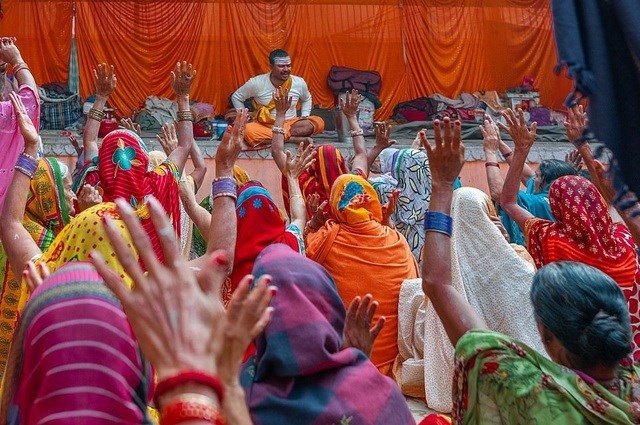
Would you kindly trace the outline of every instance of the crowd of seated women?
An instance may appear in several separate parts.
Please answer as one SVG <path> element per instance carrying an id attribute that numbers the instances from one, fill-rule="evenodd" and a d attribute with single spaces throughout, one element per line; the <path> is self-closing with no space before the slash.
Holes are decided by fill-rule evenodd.
<path id="1" fill-rule="evenodd" d="M 0 303 L 0 424 L 60 423 L 263 424 L 415 424 L 405 397 L 417 397 L 442 414 L 424 417 L 424 424 L 545 423 L 640 423 L 640 381 L 635 361 L 640 343 L 637 245 L 640 238 L 640 204 L 633 193 L 613 190 L 607 169 L 616 165 L 599 163 L 580 135 L 588 123 L 582 106 L 569 111 L 566 125 L 569 138 L 577 141 L 573 161 L 535 173 L 524 164 L 536 136 L 536 124 L 526 124 L 522 111 L 506 110 L 498 125 L 489 118 L 482 124 L 490 195 L 469 186 L 453 190 L 465 161 L 459 121 L 435 121 L 432 136 L 421 130 L 416 147 L 394 149 L 387 124 L 376 127 L 376 143 L 368 152 L 356 118 L 360 95 L 349 91 L 341 105 L 353 136 L 354 157 L 348 162 L 334 146 L 299 145 L 287 151 L 281 127 L 292 101 L 285 90 L 276 87 L 272 158 L 282 175 L 284 211 L 279 210 L 273 194 L 236 165 L 250 115 L 241 109 L 216 150 L 213 184 L 201 206 L 195 198 L 207 171 L 194 140 L 189 94 L 197 70 L 188 62 L 178 62 L 168 78 L 178 105 L 177 120 L 158 135 L 165 153 L 150 153 L 131 122 L 99 139 L 98 131 L 107 99 L 117 88 L 116 69 L 100 63 L 94 71 L 96 98 L 83 133 L 83 160 L 74 172 L 54 158 L 42 158 L 38 133 L 39 106 L 33 78 L 12 38 L 0 39 L 0 60 L 11 65 L 20 89 L 0 102 L 5 122 L 0 139 L 9 155 L 3 157 L 0 269 L 3 279 Z M 530 183 L 539 202 L 534 209 L 518 191 L 521 183 Z M 509 165 L 505 178 L 496 174 L 498 151 Z M 501 130 L 512 136 L 513 149 L 500 140 Z M 512 241 L 512 226 L 518 225 L 523 239 Z M 381 175 L 369 171 L 379 155 Z M 189 157 L 195 168 L 187 177 L 184 170 Z"/>

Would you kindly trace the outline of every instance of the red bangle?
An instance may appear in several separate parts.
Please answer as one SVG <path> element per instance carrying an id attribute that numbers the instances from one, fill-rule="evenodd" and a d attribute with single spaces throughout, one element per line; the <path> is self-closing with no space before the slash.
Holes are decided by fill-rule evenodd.
<path id="1" fill-rule="evenodd" d="M 197 370 L 185 370 L 173 376 L 164 379 L 158 382 L 155 388 L 154 401 L 157 408 L 159 405 L 158 399 L 165 393 L 180 385 L 187 383 L 197 383 L 212 388 L 217 394 L 219 402 L 222 403 L 224 398 L 224 389 L 222 383 L 218 377 L 203 371 Z"/>
<path id="2" fill-rule="evenodd" d="M 513 154 L 513 151 L 510 151 L 502 154 L 505 159 Z"/>
<path id="3" fill-rule="evenodd" d="M 486 162 L 485 165 L 485 167 L 491 167 L 489 166 L 501 168 L 499 167 L 499 163 L 495 162 Z"/>
<path id="4" fill-rule="evenodd" d="M 212 424 L 221 425 L 225 423 L 219 411 L 218 407 L 212 399 L 198 394 L 184 394 L 165 406 L 161 411 L 160 418 L 160 425 L 174 425 L 188 421 L 205 421 Z"/>

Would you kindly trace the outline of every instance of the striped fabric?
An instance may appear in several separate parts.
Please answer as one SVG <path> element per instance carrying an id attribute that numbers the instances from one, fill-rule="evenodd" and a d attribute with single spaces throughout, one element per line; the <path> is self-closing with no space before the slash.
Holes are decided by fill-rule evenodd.
<path id="1" fill-rule="evenodd" d="M 320 265 L 294 252 L 287 245 L 275 244 L 265 249 L 257 259 L 253 272 L 256 278 L 267 273 L 273 277 L 271 284 L 279 289 L 272 301 L 274 309 L 271 321 L 255 341 L 257 352 L 246 364 L 241 374 L 241 382 L 244 388 L 254 425 L 273 424 L 348 424 L 355 425 L 378 424 L 411 424 L 415 423 L 406 403 L 395 382 L 379 373 L 373 364 L 359 351 L 352 348 L 342 349 L 345 308 L 329 273 Z"/>
<path id="2" fill-rule="evenodd" d="M 152 423 L 146 411 L 150 386 L 149 368 L 142 358 L 136 341 L 120 304 L 103 284 L 102 280 L 90 263 L 73 262 L 58 270 L 35 291 L 24 312 L 11 355 L 2 403 L 4 415 L 6 406 L 10 405 L 10 424 L 97 424 Z"/>

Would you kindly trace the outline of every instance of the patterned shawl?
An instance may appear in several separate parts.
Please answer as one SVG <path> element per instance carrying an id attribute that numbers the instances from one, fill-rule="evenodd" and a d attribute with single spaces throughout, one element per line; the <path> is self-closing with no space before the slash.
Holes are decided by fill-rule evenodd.
<path id="1" fill-rule="evenodd" d="M 338 177 L 335 181 L 331 191 L 329 205 L 333 216 L 337 222 L 349 225 L 353 225 L 373 220 L 379 223 L 382 221 L 382 211 L 379 199 L 374 189 L 366 180 L 359 176 L 352 174 L 345 174 Z"/>
<path id="2" fill-rule="evenodd" d="M 385 205 L 394 189 L 400 190 L 395 212 L 391 215 L 391 219 L 398 231 L 405 236 L 415 258 L 420 263 L 424 241 L 423 219 L 425 213 L 428 209 L 431 192 L 431 175 L 427 156 L 425 152 L 417 149 L 404 149 L 400 150 L 391 148 L 383 151 L 380 156 L 382 176 L 370 179 L 379 196 L 381 203 Z"/>
<path id="3" fill-rule="evenodd" d="M 232 273 L 223 286 L 223 300 L 226 305 L 240 281 L 245 275 L 250 274 L 253 268 L 255 259 L 262 250 L 273 243 L 282 243 L 287 245 L 296 252 L 304 251 L 304 242 L 294 233 L 288 230 L 283 216 L 267 190 L 259 182 L 253 181 L 244 185 L 239 191 L 236 205 L 237 227 L 237 236 L 233 268 Z"/>
<path id="4" fill-rule="evenodd" d="M 53 158 L 40 159 L 33 179 L 31 180 L 23 222 L 24 226 L 41 250 L 46 250 L 53 241 L 55 237 L 70 220 L 64 195 L 63 178 L 58 161 Z M 9 264 L 5 250 L 0 243 L 0 271 L 2 278 L 2 291 L 0 295 L 0 381 L 3 374 L 10 344 L 19 312 L 23 310 L 27 297 L 27 288 L 18 281 Z"/>
<path id="5" fill-rule="evenodd" d="M 307 200 L 309 196 L 315 193 L 320 196 L 320 203 L 329 199 L 329 195 L 334 182 L 339 176 L 348 172 L 346 163 L 340 151 L 334 145 L 321 145 L 317 149 L 314 163 L 299 176 L 299 182 L 307 207 L 308 218 L 312 216 L 313 212 L 310 208 Z M 284 205 L 288 215 L 290 216 L 290 210 L 289 191 L 286 178 L 282 176 L 282 186 Z"/>
<path id="6" fill-rule="evenodd" d="M 454 403 L 452 414 L 453 423 L 473 425 L 500 424 L 629 424 L 639 424 L 640 389 L 639 370 L 629 358 L 623 360 L 616 370 L 621 385 L 620 396 L 615 395 L 585 374 L 571 370 L 548 359 L 516 340 L 495 332 L 483 330 L 471 330 L 460 338 L 455 349 L 455 371 L 453 383 Z"/>
<path id="7" fill-rule="evenodd" d="M 579 261 L 597 268 L 610 275 L 622 288 L 633 285 L 637 271 L 636 262 L 635 245 L 629 232 L 624 225 L 613 223 L 604 200 L 594 185 L 585 178 L 578 176 L 563 176 L 552 183 L 549 192 L 549 201 L 556 223 L 538 219 L 531 219 L 526 223 L 527 246 L 538 267 L 552 262 L 564 260 Z"/>
<path id="8" fill-rule="evenodd" d="M 563 176 L 553 182 L 549 191 L 549 201 L 556 223 L 541 219 L 529 219 L 524 227 L 527 240 L 527 247 L 538 267 L 557 261 L 578 261 L 592 266 L 604 272 L 614 279 L 622 289 L 629 304 L 632 329 L 636 346 L 634 352 L 636 358 L 640 357 L 640 291 L 636 277 L 640 270 L 633 239 L 627 227 L 622 224 L 613 223 L 604 200 L 594 185 L 585 178 L 578 176 Z"/>
<path id="9" fill-rule="evenodd" d="M 116 257 L 106 234 L 103 218 L 108 215 L 114 220 L 115 224 L 126 243 L 128 248 L 136 252 L 132 244 L 131 237 L 117 211 L 114 203 L 104 202 L 87 209 L 78 214 L 63 230 L 55 239 L 48 249 L 43 253 L 39 260 L 47 263 L 51 271 L 55 271 L 67 263 L 78 261 L 89 261 L 89 253 L 93 250 L 99 251 L 109 266 L 118 273 L 128 286 L 132 287 L 132 282 Z"/>
<path id="10" fill-rule="evenodd" d="M 241 382 L 244 388 L 253 423 L 257 425 L 291 423 L 293 417 L 296 424 L 412 424 L 414 421 L 405 401 L 395 383 L 382 375 L 361 352 L 353 348 L 341 349 L 345 313 L 345 309 L 332 278 L 324 268 L 300 255 L 283 245 L 278 244 L 266 248 L 257 259 L 253 273 L 257 277 L 268 273 L 273 279 L 271 283 L 278 288 L 278 294 L 272 299 L 273 317 L 262 334 L 256 338 L 257 353 L 247 362 L 241 374 Z"/>
<path id="11" fill-rule="evenodd" d="M 69 424 L 152 423 L 146 411 L 151 381 L 149 367 L 142 357 L 130 326 L 120 304 L 104 285 L 101 278 L 90 263 L 76 262 L 67 265 L 51 275 L 34 293 L 23 314 L 12 350 L 10 364 L 2 400 L 2 423 L 9 417 L 9 424 L 42 423 L 46 421 Z"/>
<path id="12" fill-rule="evenodd" d="M 462 188 L 455 191 L 452 202 L 453 231 L 451 243 L 452 271 L 452 286 L 467 299 L 476 312 L 483 317 L 489 329 L 508 335 L 528 345 L 544 356 L 545 351 L 538 332 L 532 305 L 528 299 L 535 267 L 518 255 L 492 220 L 497 215 L 486 193 L 474 188 Z M 454 350 L 439 317 L 432 304 L 427 302 L 424 323 L 424 379 L 427 404 L 430 408 L 443 412 L 449 412 L 452 406 L 451 389 L 454 367 Z"/>
<path id="13" fill-rule="evenodd" d="M 142 219 L 142 224 L 151 240 L 156 256 L 163 262 L 164 257 L 156 231 L 146 209 L 146 200 L 151 195 L 156 197 L 171 220 L 178 237 L 180 236 L 180 219 L 179 188 L 178 183 L 180 172 L 172 161 L 165 161 L 157 167 L 149 170 L 148 150 L 143 141 L 134 131 L 119 129 L 109 133 L 103 138 L 97 158 L 85 164 L 79 176 L 75 178 L 74 190 L 79 191 L 85 182 L 100 187 L 104 202 L 113 202 L 117 198 L 124 198 L 135 208 Z M 97 164 L 97 173 L 94 171 Z"/>

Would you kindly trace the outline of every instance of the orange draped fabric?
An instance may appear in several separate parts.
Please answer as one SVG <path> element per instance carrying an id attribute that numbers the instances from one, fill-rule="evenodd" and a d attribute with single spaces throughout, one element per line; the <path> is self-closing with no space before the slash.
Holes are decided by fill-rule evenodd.
<path id="1" fill-rule="evenodd" d="M 376 113 L 377 120 L 389 117 L 395 105 L 402 101 L 436 93 L 455 98 L 461 91 L 502 90 L 519 84 L 525 75 L 534 77 L 544 105 L 559 109 L 572 84 L 566 78 L 553 75 L 556 55 L 548 0 L 396 0 L 370 1 L 348 0 L 277 0 L 252 2 L 233 0 L 184 1 L 178 0 L 150 1 L 77 0 L 77 39 L 81 95 L 87 98 L 93 91 L 92 70 L 99 61 L 115 64 L 118 86 L 109 101 L 122 116 L 141 106 L 149 94 L 172 98 L 168 75 L 178 60 L 185 59 L 193 62 L 198 72 L 191 98 L 214 104 L 217 113 L 224 113 L 231 93 L 251 76 L 268 71 L 268 52 L 276 48 L 285 48 L 292 56 L 294 74 L 302 76 L 308 83 L 316 104 L 326 107 L 334 106 L 334 97 L 327 88 L 326 79 L 332 64 L 379 71 L 382 75 L 381 107 Z M 3 0 L 4 18 L 0 22 L 0 35 L 18 37 L 18 45 L 39 84 L 67 80 L 73 1 Z"/>

